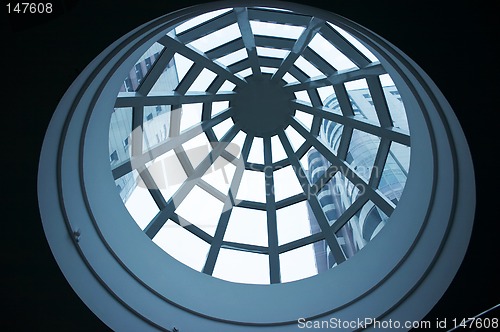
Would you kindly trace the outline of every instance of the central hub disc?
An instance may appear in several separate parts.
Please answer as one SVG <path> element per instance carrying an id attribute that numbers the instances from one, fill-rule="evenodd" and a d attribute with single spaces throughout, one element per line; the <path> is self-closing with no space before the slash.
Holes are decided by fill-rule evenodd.
<path id="1" fill-rule="evenodd" d="M 236 96 L 230 105 L 234 110 L 233 120 L 241 126 L 242 130 L 249 134 L 260 137 L 267 136 L 272 136 L 276 134 L 277 130 L 285 128 L 288 123 L 288 118 L 294 114 L 294 110 L 291 106 L 290 101 L 295 99 L 293 92 L 288 92 L 283 88 L 284 82 L 280 80 L 278 82 L 272 81 L 270 75 L 263 75 L 259 77 L 251 77 L 247 78 L 248 85 L 235 89 Z"/>

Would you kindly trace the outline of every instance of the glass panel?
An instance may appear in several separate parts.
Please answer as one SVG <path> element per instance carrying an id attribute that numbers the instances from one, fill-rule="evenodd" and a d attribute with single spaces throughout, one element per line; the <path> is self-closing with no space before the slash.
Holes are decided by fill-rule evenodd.
<path id="1" fill-rule="evenodd" d="M 164 198 L 168 201 L 180 186 L 187 178 L 185 171 L 173 149 L 165 154 L 148 164 L 148 169 L 154 181 L 155 182 Z"/>
<path id="2" fill-rule="evenodd" d="M 186 197 L 178 206 L 176 210 L 177 214 L 207 233 L 213 236 L 215 232 L 223 206 L 223 203 L 210 194 L 205 191 L 198 186 L 194 186 L 190 193 Z"/>
<path id="3" fill-rule="evenodd" d="M 336 265 L 335 261 L 325 240 L 321 240 L 312 244 L 312 248 L 314 253 L 314 259 L 315 263 L 318 273 L 320 273 L 329 269 Z"/>
<path id="4" fill-rule="evenodd" d="M 384 93 L 393 123 L 394 127 L 398 128 L 404 132 L 409 134 L 409 129 L 408 125 L 406 112 L 402 98 L 400 94 L 389 75 L 385 74 L 380 76 L 380 79 L 382 83 Z"/>
<path id="5" fill-rule="evenodd" d="M 265 203 L 266 199 L 265 176 L 263 172 L 255 171 L 245 170 L 242 178 L 239 190 L 237 196 L 237 200 L 246 200 Z"/>
<path id="6" fill-rule="evenodd" d="M 182 113 L 180 125 L 180 131 L 181 133 L 195 125 L 200 124 L 202 118 L 202 114 L 203 104 L 201 103 L 197 103 L 195 104 L 183 104 L 181 112 Z"/>
<path id="7" fill-rule="evenodd" d="M 219 101 L 217 102 L 213 102 L 212 105 L 212 109 L 211 116 L 213 117 L 218 114 L 225 110 L 229 107 L 229 102 L 227 101 Z"/>
<path id="8" fill-rule="evenodd" d="M 197 26 L 212 19 L 232 10 L 231 8 L 225 8 L 227 9 L 223 9 L 214 11 L 197 16 L 181 24 L 175 28 L 175 30 L 176 34 L 180 34 L 185 31 L 192 28 Z"/>
<path id="9" fill-rule="evenodd" d="M 253 73 L 251 68 L 246 68 L 248 69 L 245 69 L 235 74 L 236 75 L 238 75 L 242 77 L 246 77 L 252 75 Z"/>
<path id="10" fill-rule="evenodd" d="M 233 178 L 236 167 L 225 159 L 219 156 L 215 161 L 212 167 L 210 167 L 202 178 L 205 181 L 223 193 L 228 193 L 232 178 Z"/>
<path id="11" fill-rule="evenodd" d="M 278 37 L 284 38 L 297 39 L 302 33 L 305 29 L 304 27 L 294 26 L 289 25 L 272 23 L 256 21 L 250 21 L 251 28 L 254 35 L 260 35 Z"/>
<path id="12" fill-rule="evenodd" d="M 285 151 L 278 136 L 276 135 L 272 137 L 271 137 L 272 157 L 272 161 L 275 162 L 288 158 Z"/>
<path id="13" fill-rule="evenodd" d="M 312 105 L 311 101 L 307 92 L 308 91 L 302 90 L 304 91 L 298 91 L 294 92 L 296 99 L 300 101 L 304 102 L 309 105 Z"/>
<path id="14" fill-rule="evenodd" d="M 258 163 L 263 164 L 264 162 L 263 142 L 263 138 L 261 137 L 254 137 L 249 153 L 247 160 L 250 163 Z"/>
<path id="15" fill-rule="evenodd" d="M 344 126 L 335 122 L 324 119 L 321 121 L 321 125 L 319 134 L 319 138 L 333 153 L 337 154 L 338 149 L 341 142 L 341 139 Z"/>
<path id="16" fill-rule="evenodd" d="M 221 140 L 227 132 L 231 129 L 234 124 L 233 120 L 230 118 L 229 118 L 225 120 L 212 128 L 218 140 Z"/>
<path id="17" fill-rule="evenodd" d="M 283 77 L 283 80 L 288 83 L 294 83 L 299 82 L 295 77 L 288 73 L 285 73 Z"/>
<path id="18" fill-rule="evenodd" d="M 380 138 L 376 136 L 354 129 L 352 135 L 346 160 L 361 178 L 367 182 L 370 178 L 371 173 L 374 166 L 374 163 L 380 142 Z"/>
<path id="19" fill-rule="evenodd" d="M 347 258 L 351 257 L 365 246 L 370 241 L 376 236 L 386 223 L 389 218 L 371 202 L 367 202 L 343 227 L 336 232 L 336 235 Z"/>
<path id="20" fill-rule="evenodd" d="M 131 106 L 126 108 L 115 108 L 111 116 L 109 132 L 109 141 L 108 146 L 110 155 L 114 153 L 116 154 L 116 158 L 110 159 L 111 165 L 119 164 L 130 159 L 131 153 L 131 148 L 132 140 L 131 136 L 132 130 L 132 110 Z"/>
<path id="21" fill-rule="evenodd" d="M 233 91 L 234 87 L 236 86 L 235 84 L 231 82 L 226 80 L 219 89 L 218 91 Z"/>
<path id="22" fill-rule="evenodd" d="M 368 85 L 365 79 L 361 79 L 357 80 L 344 83 L 350 99 L 353 109 L 355 115 L 360 115 L 369 120 L 373 123 L 379 124 L 379 122 L 368 87 Z"/>
<path id="23" fill-rule="evenodd" d="M 220 29 L 196 40 L 188 44 L 188 45 L 193 47 L 203 52 L 206 52 L 224 44 L 234 40 L 242 36 L 241 35 L 237 22 L 226 27 Z"/>
<path id="24" fill-rule="evenodd" d="M 266 211 L 243 208 L 237 207 L 233 207 L 224 238 L 224 241 L 233 242 L 256 245 L 267 247 L 268 243 L 267 228 L 267 215 Z"/>
<path id="25" fill-rule="evenodd" d="M 147 151 L 165 141 L 169 137 L 170 133 L 171 111 L 170 113 L 171 106 L 159 105 L 155 106 L 144 106 L 144 115 L 142 127 L 143 133 L 143 152 Z M 135 130 L 141 130 L 141 127 Z"/>
<path id="26" fill-rule="evenodd" d="M 377 62 L 378 60 L 374 54 L 370 51 L 360 42 L 354 37 L 348 33 L 344 30 L 334 25 L 329 22 L 326 22 L 331 26 L 345 38 L 350 43 L 362 53 L 372 62 Z"/>
<path id="27" fill-rule="evenodd" d="M 196 168 L 208 155 L 211 152 L 212 148 L 207 138 L 205 133 L 201 133 L 193 138 L 182 145 L 187 156 L 192 165 L 193 168 Z"/>
<path id="28" fill-rule="evenodd" d="M 324 76 L 324 74 L 308 61 L 304 58 L 301 56 L 299 56 L 294 64 L 296 66 L 301 70 L 307 75 L 310 77 Z"/>
<path id="29" fill-rule="evenodd" d="M 277 216 L 278 244 L 281 245 L 303 238 L 316 233 L 320 232 L 320 228 L 310 209 L 309 203 L 307 201 L 303 201 L 280 209 L 276 210 Z"/>
<path id="30" fill-rule="evenodd" d="M 235 63 L 247 58 L 248 56 L 246 49 L 240 49 L 240 50 L 233 52 L 222 57 L 215 60 L 226 66 L 229 66 Z"/>
<path id="31" fill-rule="evenodd" d="M 209 70 L 205 68 L 204 68 L 195 80 L 188 90 L 189 92 L 194 91 L 206 91 L 210 85 L 217 76 L 216 74 Z"/>
<path id="32" fill-rule="evenodd" d="M 258 57 L 259 56 L 263 56 L 277 58 L 285 58 L 290 52 L 291 51 L 279 49 L 267 47 L 256 47 Z"/>
<path id="33" fill-rule="evenodd" d="M 129 73 L 125 79 L 123 84 L 121 88 L 120 87 L 120 92 L 131 92 L 136 91 L 143 78 L 144 78 L 160 55 L 164 47 L 164 46 L 156 42 L 140 57 L 140 58 L 132 68 Z"/>
<path id="34" fill-rule="evenodd" d="M 299 181 L 296 176 L 292 166 L 288 166 L 273 172 L 274 180 L 274 186 L 275 200 L 278 201 L 295 195 L 303 192 L 302 188 Z"/>
<path id="35" fill-rule="evenodd" d="M 316 34 L 311 41 L 308 46 L 329 63 L 337 70 L 343 70 L 353 68 L 357 68 L 357 66 L 348 58 L 333 45 L 320 34 Z"/>
<path id="36" fill-rule="evenodd" d="M 303 112 L 296 109 L 295 116 L 293 116 L 309 130 L 311 130 L 312 123 L 314 116 L 308 113 Z"/>
<path id="37" fill-rule="evenodd" d="M 306 278 L 316 275 L 318 271 L 315 260 L 315 253 L 313 244 L 311 244 L 280 254 L 280 262 L 281 282 L 289 282 Z"/>
<path id="38" fill-rule="evenodd" d="M 401 145 L 397 143 L 392 143 L 390 151 L 385 164 L 378 188 L 387 198 L 393 202 L 399 201 L 406 183 L 408 171 L 409 157 L 410 152 L 409 147 Z"/>
<path id="39" fill-rule="evenodd" d="M 285 130 L 285 131 L 287 138 L 291 145 L 294 151 L 296 151 L 305 141 L 304 137 L 298 133 L 295 129 L 290 126 L 288 126 Z"/>
<path id="40" fill-rule="evenodd" d="M 171 220 L 168 220 L 153 239 L 154 242 L 167 253 L 180 262 L 198 271 L 202 271 L 210 246 L 210 245 L 188 231 Z"/>
<path id="41" fill-rule="evenodd" d="M 129 196 L 125 203 L 126 208 L 139 227 L 143 230 L 156 215 L 160 211 L 148 190 L 138 175 L 139 174 L 135 171 L 128 174 L 121 181 L 128 181 L 128 186 L 122 189 L 127 191 Z"/>
<path id="42" fill-rule="evenodd" d="M 262 73 L 270 74 L 274 74 L 277 70 L 277 68 L 269 67 L 260 67 Z"/>
<path id="43" fill-rule="evenodd" d="M 334 96 L 335 98 L 335 93 L 334 89 L 330 84 L 329 86 L 325 86 L 323 87 L 317 88 L 317 91 L 324 106 L 326 106 L 330 107 L 329 102 Z"/>
<path id="44" fill-rule="evenodd" d="M 222 248 L 219 253 L 218 258 L 213 271 L 213 276 L 221 279 L 240 283 L 257 284 L 270 284 L 269 273 L 269 260 L 267 255 L 240 251 Z"/>

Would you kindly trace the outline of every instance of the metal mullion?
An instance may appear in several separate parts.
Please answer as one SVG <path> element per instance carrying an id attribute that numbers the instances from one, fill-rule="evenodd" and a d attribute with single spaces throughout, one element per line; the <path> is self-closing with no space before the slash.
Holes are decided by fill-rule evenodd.
<path id="1" fill-rule="evenodd" d="M 295 39 L 284 38 L 269 36 L 265 36 L 255 35 L 255 39 L 256 47 L 267 47 L 281 49 L 290 50 L 292 49 L 294 44 L 295 44 Z"/>
<path id="2" fill-rule="evenodd" d="M 221 248 L 235 250 L 246 252 L 261 254 L 268 254 L 269 252 L 268 248 L 266 247 L 248 244 L 232 242 L 227 241 L 223 241 Z"/>
<path id="3" fill-rule="evenodd" d="M 171 150 L 176 146 L 184 143 L 198 135 L 222 122 L 231 116 L 232 116 L 233 110 L 229 109 L 221 113 L 209 120 L 201 122 L 200 126 L 196 126 L 183 132 L 182 134 L 171 138 L 157 146 L 141 154 L 141 155 L 119 165 L 112 170 L 113 178 L 117 179 L 131 172 L 139 166 L 144 164 L 166 153 Z"/>
<path id="4" fill-rule="evenodd" d="M 229 190 L 224 202 L 223 212 L 220 217 L 217 226 L 214 237 L 211 243 L 209 251 L 202 272 L 211 275 L 214 269 L 216 261 L 223 243 L 223 240 L 234 205 L 235 207 L 236 196 L 245 170 L 244 166 L 244 162 L 238 164 L 231 182 Z M 245 139 L 243 147 L 241 157 L 244 161 L 247 158 L 252 142 L 252 137 L 248 136 Z"/>
<path id="5" fill-rule="evenodd" d="M 311 147 L 311 145 L 308 141 L 304 141 L 304 142 L 299 148 L 296 152 L 295 152 L 299 160 L 308 152 Z"/>
<path id="6" fill-rule="evenodd" d="M 192 234 L 196 236 L 206 242 L 206 243 L 210 243 L 212 241 L 212 237 L 207 233 L 202 230 L 195 225 L 191 223 L 174 212 L 169 219 L 170 219 L 174 222 L 188 231 Z"/>
<path id="7" fill-rule="evenodd" d="M 326 23 L 320 32 L 323 37 L 334 45 L 341 52 L 348 58 L 357 66 L 361 68 L 366 66 L 366 65 L 370 64 L 370 60 L 360 51 L 355 47 L 333 28 Z"/>
<path id="8" fill-rule="evenodd" d="M 191 85 L 192 85 L 204 68 L 202 65 L 195 62 L 189 69 L 178 85 L 175 89 L 175 92 L 180 93 L 178 94 L 184 95 L 188 90 Z"/>
<path id="9" fill-rule="evenodd" d="M 324 238 L 323 234 L 321 232 L 313 234 L 312 234 L 308 236 L 279 246 L 279 253 L 281 254 L 310 244 L 323 240 Z"/>
<path id="10" fill-rule="evenodd" d="M 251 66 L 251 62 L 247 59 L 249 58 L 245 58 L 227 67 L 229 71 L 230 71 L 233 73 L 237 73 Z"/>
<path id="11" fill-rule="evenodd" d="M 276 203 L 276 208 L 279 209 L 284 208 L 289 206 L 303 201 L 306 200 L 306 197 L 303 192 L 298 194 L 294 195 L 284 199 L 277 202 Z"/>
<path id="12" fill-rule="evenodd" d="M 354 113 L 350 99 L 344 84 L 342 83 L 337 83 L 339 84 L 334 84 L 333 86 L 340 108 L 341 111 L 344 116 L 354 116 Z"/>
<path id="13" fill-rule="evenodd" d="M 290 83 L 284 86 L 285 89 L 292 92 L 328 86 L 331 85 L 339 84 L 371 76 L 376 76 L 381 75 L 386 73 L 384 67 L 378 62 L 374 62 L 362 68 L 351 69 L 343 70 L 337 72 L 325 78 L 310 79 L 300 83 Z"/>
<path id="14" fill-rule="evenodd" d="M 349 149 L 350 143 L 352 136 L 353 132 L 353 128 L 344 126 L 342 129 L 342 133 L 339 146 L 337 150 L 337 156 L 341 159 L 346 160 Z"/>
<path id="15" fill-rule="evenodd" d="M 272 76 L 272 80 L 278 80 L 282 78 L 285 74 L 293 65 L 298 58 L 303 52 L 313 38 L 325 23 L 326 22 L 313 16 L 306 28 L 299 37 L 292 48 L 290 53 L 286 56 L 278 69 Z"/>
<path id="16" fill-rule="evenodd" d="M 273 171 L 275 171 L 288 166 L 289 165 L 290 165 L 289 161 L 285 158 L 273 163 L 272 167 Z"/>
<path id="17" fill-rule="evenodd" d="M 159 212 L 147 226 L 143 231 L 152 239 L 158 232 L 164 224 L 170 217 L 177 207 L 185 198 L 196 184 L 201 177 L 217 158 L 237 133 L 240 129 L 236 124 L 228 131 L 221 140 L 221 143 L 216 146 L 209 154 L 196 168 L 191 175 L 183 183 L 180 187 L 169 200 L 167 206 Z"/>
<path id="18" fill-rule="evenodd" d="M 160 210 L 166 207 L 167 203 L 165 199 L 161 193 L 158 187 L 151 174 L 147 168 L 145 168 L 139 172 L 139 174 L 145 185 L 151 195 L 157 206 Z"/>
<path id="19" fill-rule="evenodd" d="M 224 28 L 230 25 L 235 22 L 235 15 L 233 11 L 230 11 L 200 24 L 181 33 L 177 34 L 177 38 L 181 41 L 186 44 Z"/>
<path id="20" fill-rule="evenodd" d="M 244 44 L 248 54 L 248 59 L 250 63 L 250 66 L 254 75 L 259 76 L 262 74 L 260 68 L 255 42 L 254 36 L 250 25 L 248 9 L 246 8 L 235 8 L 234 10 L 237 15 L 237 20 Z"/>
<path id="21" fill-rule="evenodd" d="M 239 50 L 245 47 L 242 38 L 238 38 L 236 39 L 231 41 L 206 52 L 205 53 L 209 59 L 217 59 L 234 52 Z"/>
<path id="22" fill-rule="evenodd" d="M 267 230 L 268 235 L 270 280 L 271 284 L 277 283 L 281 283 L 280 266 L 278 244 L 278 236 L 277 225 L 276 208 L 274 180 L 272 165 L 272 156 L 271 137 L 263 137 L 264 145 L 264 161 L 265 167 L 264 171 L 265 175 L 266 195 Z"/>
<path id="23" fill-rule="evenodd" d="M 368 184 L 373 188 L 378 188 L 383 172 L 389 154 L 391 143 L 391 141 L 386 139 L 381 139 L 377 152 L 372 170 Z"/>
<path id="24" fill-rule="evenodd" d="M 292 65 L 289 70 L 288 72 L 298 80 L 301 82 L 303 82 L 311 78 L 305 74 L 301 69 L 294 65 Z"/>
<path id="25" fill-rule="evenodd" d="M 246 200 L 239 200 L 236 204 L 236 206 L 244 208 L 247 208 L 257 210 L 266 211 L 266 204 L 261 202 L 250 201 Z"/>
<path id="26" fill-rule="evenodd" d="M 160 94 L 151 94 L 147 96 L 144 96 L 137 93 L 124 92 L 120 92 L 116 100 L 114 107 L 118 108 L 129 107 L 137 107 L 161 105 L 172 105 L 196 103 L 201 103 L 219 101 L 231 101 L 236 95 L 236 93 L 231 91 L 212 93 L 202 91 L 190 92 L 184 94 L 174 91 L 169 92 L 163 92 Z"/>
<path id="27" fill-rule="evenodd" d="M 337 69 L 332 66 L 331 64 L 309 47 L 306 47 L 303 52 L 302 55 L 305 59 L 315 66 L 315 67 L 327 76 L 331 76 L 337 72 Z"/>
<path id="28" fill-rule="evenodd" d="M 190 160 L 186 152 L 183 148 L 181 144 L 173 149 L 179 162 L 181 165 L 184 171 L 188 177 L 193 173 L 194 169 Z"/>
<path id="29" fill-rule="evenodd" d="M 310 99 L 313 107 L 320 107 L 323 105 L 319 94 L 317 90 L 315 89 L 308 89 L 307 92 Z M 311 127 L 311 133 L 314 135 L 318 135 L 321 127 L 321 118 L 318 116 L 314 116 L 313 119 Z"/>
<path id="30" fill-rule="evenodd" d="M 161 53 L 158 59 L 153 63 L 152 67 L 146 74 L 136 91 L 143 95 L 147 95 L 153 87 L 167 67 L 168 63 L 172 60 L 175 53 L 174 51 L 168 48 L 164 48 Z"/>
<path id="31" fill-rule="evenodd" d="M 370 77 L 367 77 L 366 80 L 368 84 L 370 95 L 374 104 L 375 110 L 377 114 L 381 127 L 388 128 L 393 126 L 393 122 L 391 116 L 383 90 L 380 80 L 378 76 L 374 76 Z"/>
<path id="32" fill-rule="evenodd" d="M 298 100 L 292 100 L 292 107 L 313 115 L 316 116 L 322 117 L 328 120 L 341 124 L 345 126 L 354 128 L 379 137 L 388 139 L 407 146 L 410 146 L 410 136 L 397 130 L 393 127 L 385 128 L 379 126 L 366 120 L 356 116 L 352 117 L 340 115 L 332 112 L 328 108 L 311 106 Z"/>
<path id="33" fill-rule="evenodd" d="M 315 148 L 329 161 L 334 165 L 336 165 L 341 173 L 356 186 L 360 186 L 365 189 L 365 192 L 373 202 L 376 205 L 389 217 L 396 206 L 382 194 L 379 191 L 368 186 L 354 170 L 344 161 L 339 158 L 317 138 L 310 134 L 305 127 L 304 127 L 298 122 L 291 118 L 291 124 L 305 139 L 310 141 Z"/>
<path id="34" fill-rule="evenodd" d="M 264 56 L 260 56 L 262 57 L 259 57 L 261 65 L 264 67 L 268 67 L 277 68 L 279 67 L 282 61 L 283 60 L 279 58 Z"/>
<path id="35" fill-rule="evenodd" d="M 330 248 L 335 260 L 338 264 L 345 261 L 345 256 L 336 238 L 335 234 L 331 232 L 329 223 L 327 218 L 316 195 L 311 195 L 310 190 L 311 186 L 299 161 L 299 160 L 293 151 L 293 149 L 284 131 L 280 131 L 278 134 L 287 155 L 291 163 L 297 178 L 301 186 L 321 230 L 321 232 Z"/>
<path id="36" fill-rule="evenodd" d="M 333 233 L 335 233 L 341 229 L 363 206 L 368 200 L 368 197 L 365 195 L 361 195 L 332 223 L 331 228 Z"/>
<path id="37" fill-rule="evenodd" d="M 132 126 L 131 141 L 132 139 L 131 146 L 131 159 L 132 159 L 143 154 L 143 127 L 144 107 L 132 107 Z"/>
<path id="38" fill-rule="evenodd" d="M 158 42 L 168 47 L 170 47 L 182 55 L 186 57 L 195 63 L 201 65 L 235 84 L 238 85 L 246 84 L 245 80 L 236 76 L 229 71 L 226 67 L 221 65 L 214 62 L 204 54 L 192 48 L 188 47 L 178 40 L 177 38 L 168 36 L 163 36 Z"/>
<path id="39" fill-rule="evenodd" d="M 327 169 L 316 182 L 312 185 L 310 190 L 311 194 L 316 195 L 320 192 L 327 183 L 336 175 L 339 170 L 339 168 L 335 165 L 330 165 Z"/>
<path id="40" fill-rule="evenodd" d="M 220 201 L 223 202 L 225 201 L 227 196 L 209 183 L 202 179 L 198 179 L 198 186 L 205 191 Z"/>
<path id="41" fill-rule="evenodd" d="M 265 165 L 257 163 L 252 163 L 246 162 L 245 165 L 246 169 L 249 170 L 254 171 L 258 171 L 263 172 L 265 167 Z"/>

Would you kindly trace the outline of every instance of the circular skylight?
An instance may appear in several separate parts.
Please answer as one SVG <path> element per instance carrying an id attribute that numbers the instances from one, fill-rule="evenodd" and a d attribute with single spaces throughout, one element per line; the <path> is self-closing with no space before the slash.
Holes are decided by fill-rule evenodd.
<path id="1" fill-rule="evenodd" d="M 247 283 L 280 283 L 309 277 L 337 266 L 360 250 L 378 234 L 387 222 L 403 192 L 409 167 L 410 137 L 403 100 L 390 76 L 379 61 L 361 42 L 341 28 L 323 19 L 273 8 L 250 7 L 221 9 L 194 17 L 166 31 L 136 62 L 122 83 L 111 118 L 109 148 L 111 166 L 119 193 L 128 210 L 144 233 L 171 256 L 196 270 L 225 280 Z"/>
<path id="2" fill-rule="evenodd" d="M 41 155 L 38 181 L 40 210 L 47 239 L 63 273 L 82 300 L 113 330 L 150 331 L 262 331 L 287 332 L 301 329 L 300 321 L 351 321 L 367 318 L 383 321 L 419 321 L 438 300 L 456 274 L 467 247 L 474 215 L 474 173 L 466 140 L 448 102 L 426 74 L 398 49 L 374 33 L 338 15 L 302 5 L 269 1 L 219 1 L 167 14 L 128 33 L 100 54 L 81 74 L 61 100 L 48 128 Z"/>

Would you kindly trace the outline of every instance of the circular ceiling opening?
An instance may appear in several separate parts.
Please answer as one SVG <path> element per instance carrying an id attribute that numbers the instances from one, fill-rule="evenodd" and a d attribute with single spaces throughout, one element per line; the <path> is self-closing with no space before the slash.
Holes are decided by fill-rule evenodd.
<path id="1" fill-rule="evenodd" d="M 278 283 L 306 278 L 336 266 L 355 254 L 374 238 L 387 222 L 403 192 L 409 170 L 410 138 L 404 103 L 396 86 L 377 58 L 357 39 L 336 25 L 316 17 L 288 12 L 275 8 L 249 7 L 217 10 L 190 19 L 171 29 L 138 59 L 123 82 L 111 117 L 109 149 L 111 165 L 122 200 L 142 230 L 167 253 L 196 270 L 225 280 L 247 283 Z"/>
<path id="2" fill-rule="evenodd" d="M 226 1 L 191 7 L 156 19 L 125 35 L 89 64 L 62 99 L 48 129 L 41 156 L 39 176 L 39 200 L 43 224 L 50 246 L 68 281 L 86 304 L 114 330 L 208 331 L 288 331 L 300 329 L 299 321 L 366 318 L 406 321 L 421 319 L 443 293 L 460 265 L 470 236 L 474 209 L 474 175 L 467 143 L 449 104 L 425 73 L 395 47 L 370 31 L 333 13 L 291 3 Z"/>

